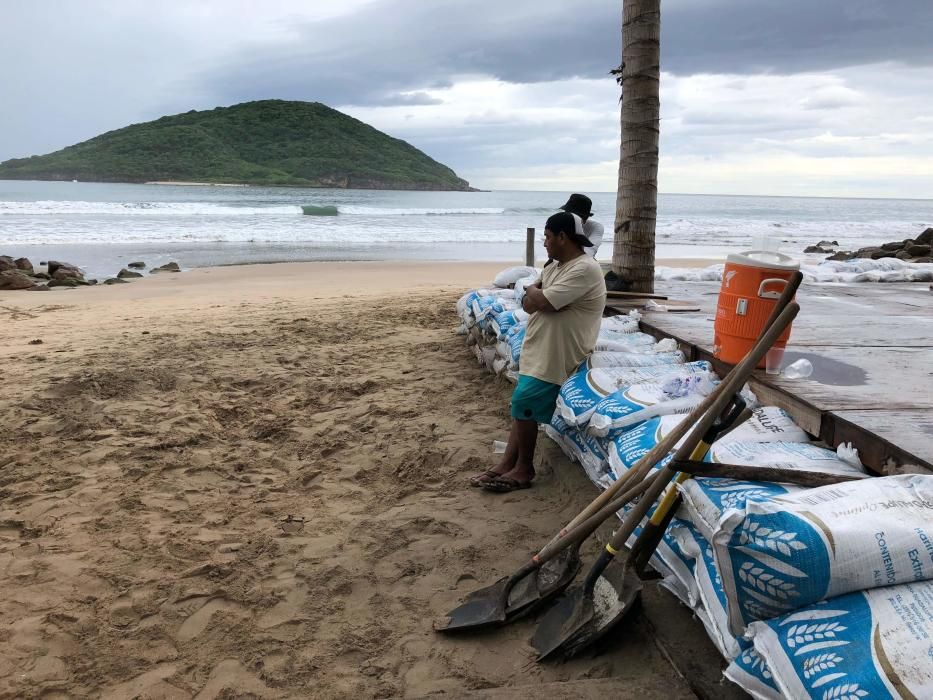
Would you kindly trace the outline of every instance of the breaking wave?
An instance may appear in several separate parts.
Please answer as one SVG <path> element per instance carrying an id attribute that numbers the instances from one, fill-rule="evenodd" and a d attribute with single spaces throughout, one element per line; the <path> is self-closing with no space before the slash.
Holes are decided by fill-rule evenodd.
<path id="1" fill-rule="evenodd" d="M 231 217 L 264 215 L 301 214 L 301 206 L 291 205 L 252 206 L 246 205 L 236 206 L 202 202 L 121 202 L 42 200 L 40 201 L 0 201 L 0 215 L 27 215 L 31 216 L 54 215 L 74 215 L 162 216 L 192 216 L 203 215 L 208 216 Z"/>

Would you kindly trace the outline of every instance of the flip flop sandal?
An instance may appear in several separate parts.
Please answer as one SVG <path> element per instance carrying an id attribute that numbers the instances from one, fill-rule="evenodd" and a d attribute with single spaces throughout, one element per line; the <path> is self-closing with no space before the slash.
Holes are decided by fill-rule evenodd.
<path id="1" fill-rule="evenodd" d="M 531 480 L 525 481 L 519 481 L 509 478 L 499 478 L 482 485 L 485 490 L 497 493 L 504 493 L 531 488 L 533 483 Z"/>
<path id="2" fill-rule="evenodd" d="M 497 479 L 502 475 L 491 470 L 487 470 L 481 474 L 473 476 L 469 480 L 469 486 L 477 488 L 483 487 L 487 484 Z"/>

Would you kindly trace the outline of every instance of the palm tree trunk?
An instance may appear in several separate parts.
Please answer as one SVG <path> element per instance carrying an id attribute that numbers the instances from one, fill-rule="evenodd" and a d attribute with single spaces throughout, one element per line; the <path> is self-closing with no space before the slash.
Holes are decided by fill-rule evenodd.
<path id="1" fill-rule="evenodd" d="M 623 92 L 621 106 L 621 146 L 612 271 L 631 284 L 632 291 L 653 292 L 654 274 L 660 105 L 659 94 L 660 64 L 660 0 L 623 0 L 623 61 L 622 70 Z"/>

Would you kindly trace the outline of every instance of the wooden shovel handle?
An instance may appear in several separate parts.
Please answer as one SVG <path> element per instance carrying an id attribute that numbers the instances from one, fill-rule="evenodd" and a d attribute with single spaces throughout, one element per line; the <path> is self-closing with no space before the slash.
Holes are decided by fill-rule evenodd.
<path id="1" fill-rule="evenodd" d="M 603 516 L 606 507 L 623 488 L 642 480 L 654 465 L 663 459 L 688 432 L 698 422 L 709 413 L 709 420 L 697 435 L 702 436 L 715 418 L 719 416 L 729 399 L 744 383 L 752 369 L 746 371 L 736 390 L 725 391 L 726 385 L 743 364 L 734 368 L 720 385 L 709 395 L 682 421 L 651 450 L 633 465 L 627 473 L 599 495 L 563 528 L 555 536 L 534 558 L 543 560 L 546 553 L 552 556 L 569 543 L 561 541 L 577 529 L 584 532 L 591 528 L 584 523 L 590 518 Z M 772 325 L 794 296 L 804 276 L 798 270 L 791 277 L 762 331 L 759 342 L 765 338 Z M 770 348 L 779 334 L 772 338 L 762 354 Z M 715 403 L 719 407 L 714 411 L 709 410 Z M 682 457 L 689 458 L 689 451 Z"/>
<path id="2" fill-rule="evenodd" d="M 670 464 L 674 470 L 696 476 L 734 479 L 744 481 L 785 483 L 809 487 L 817 487 L 858 480 L 866 477 L 858 474 L 839 474 L 781 468 L 752 466 L 721 463 L 711 463 L 693 460 L 675 461 Z"/>
<path id="3" fill-rule="evenodd" d="M 607 298 L 626 299 L 644 299 L 667 300 L 668 296 L 649 293 L 614 291 L 606 291 Z"/>
<path id="4" fill-rule="evenodd" d="M 729 374 L 717 389 L 716 398 L 708 412 L 699 420 L 690 435 L 678 449 L 674 457 L 674 461 L 688 461 L 695 447 L 734 394 L 740 390 L 757 365 L 776 340 L 790 324 L 796 316 L 800 307 L 795 303 L 790 303 L 780 313 L 775 321 L 763 334 L 749 353 Z M 651 486 L 618 529 L 609 546 L 618 551 L 629 538 L 655 501 L 677 472 L 670 463 L 661 470 Z"/>

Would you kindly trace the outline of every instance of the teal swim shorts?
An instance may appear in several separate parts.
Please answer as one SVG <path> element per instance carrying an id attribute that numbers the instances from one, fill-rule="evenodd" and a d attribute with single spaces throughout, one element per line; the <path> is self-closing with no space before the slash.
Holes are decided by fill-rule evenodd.
<path id="1" fill-rule="evenodd" d="M 546 382 L 528 375 L 520 374 L 518 382 L 513 392 L 511 403 L 511 417 L 520 420 L 533 420 L 539 423 L 550 423 L 556 406 L 556 399 L 560 390 L 560 385 Z"/>

